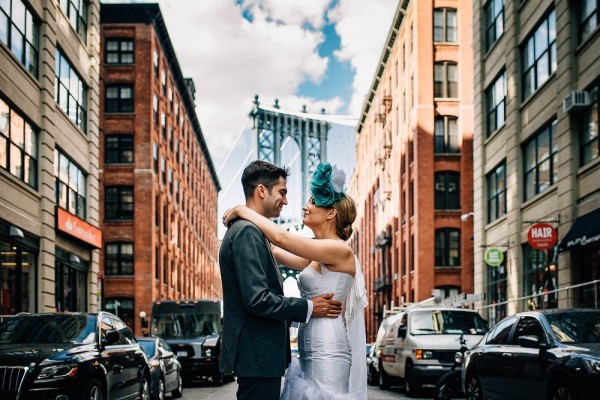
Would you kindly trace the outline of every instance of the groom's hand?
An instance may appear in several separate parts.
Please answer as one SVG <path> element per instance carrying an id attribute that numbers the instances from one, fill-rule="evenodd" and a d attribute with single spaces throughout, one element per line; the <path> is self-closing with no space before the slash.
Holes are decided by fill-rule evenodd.
<path id="1" fill-rule="evenodd" d="M 342 310 L 342 303 L 336 300 L 332 300 L 333 293 L 328 294 L 320 295 L 310 300 L 313 302 L 313 310 L 311 318 L 336 318 L 340 315 Z"/>

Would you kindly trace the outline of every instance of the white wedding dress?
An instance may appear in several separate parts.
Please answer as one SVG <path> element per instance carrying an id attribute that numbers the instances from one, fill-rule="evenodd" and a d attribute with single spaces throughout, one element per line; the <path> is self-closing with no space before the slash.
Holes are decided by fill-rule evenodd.
<path id="1" fill-rule="evenodd" d="M 350 274 L 331 271 L 321 264 L 321 272 L 309 267 L 305 268 L 298 276 L 298 284 L 303 298 L 309 299 L 321 294 L 334 293 L 333 299 L 344 303 L 344 313 L 335 319 L 327 318 L 311 318 L 308 323 L 300 324 L 298 335 L 298 346 L 301 360 L 294 359 L 286 374 L 282 400 L 339 400 L 344 399 L 367 400 L 366 343 L 363 308 L 368 304 L 362 271 L 355 256 L 356 272 L 354 279 Z"/>

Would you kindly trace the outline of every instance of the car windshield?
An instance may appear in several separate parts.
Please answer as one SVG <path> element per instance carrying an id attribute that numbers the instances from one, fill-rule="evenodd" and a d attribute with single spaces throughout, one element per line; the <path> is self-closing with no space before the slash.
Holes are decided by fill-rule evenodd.
<path id="1" fill-rule="evenodd" d="M 60 314 L 53 315 L 21 316 L 7 318 L 0 325 L 0 344 L 43 344 L 47 343 L 58 344 L 87 344 L 94 343 L 96 339 L 96 318 L 91 316 Z"/>
<path id="2" fill-rule="evenodd" d="M 600 311 L 571 311 L 567 312 L 551 313 L 545 315 L 557 339 L 562 343 L 600 343 Z"/>
<path id="3" fill-rule="evenodd" d="M 155 340 L 139 340 L 139 343 L 144 352 L 150 357 L 153 357 L 155 353 L 155 348 L 156 348 L 155 344 Z"/>
<path id="4" fill-rule="evenodd" d="M 424 310 L 411 313 L 409 322 L 411 334 L 416 335 L 447 334 L 457 334 L 482 335 L 487 331 L 486 324 L 479 314 L 474 312 L 447 310 Z"/>
<path id="5" fill-rule="evenodd" d="M 164 338 L 196 338 L 201 336 L 214 335 L 218 333 L 220 326 L 220 314 L 197 314 L 175 313 L 173 314 L 158 315 L 153 316 L 152 327 L 152 335 Z"/>

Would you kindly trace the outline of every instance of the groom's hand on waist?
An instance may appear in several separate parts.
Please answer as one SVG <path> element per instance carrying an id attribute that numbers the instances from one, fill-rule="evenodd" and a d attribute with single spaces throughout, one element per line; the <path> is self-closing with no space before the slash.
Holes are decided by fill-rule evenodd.
<path id="1" fill-rule="evenodd" d="M 340 315 L 342 310 L 342 306 L 341 302 L 332 299 L 334 293 L 330 293 L 317 296 L 311 299 L 313 306 L 312 318 L 336 318 Z"/>

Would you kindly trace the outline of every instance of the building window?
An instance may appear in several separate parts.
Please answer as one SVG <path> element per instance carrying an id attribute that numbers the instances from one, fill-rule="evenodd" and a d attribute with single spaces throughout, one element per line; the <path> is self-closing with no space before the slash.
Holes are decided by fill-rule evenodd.
<path id="1" fill-rule="evenodd" d="M 86 219 L 86 177 L 83 171 L 71 160 L 67 156 L 57 149 L 55 149 L 54 156 L 55 190 L 55 197 L 58 205 L 62 208 L 77 216 L 82 219 Z"/>
<path id="2" fill-rule="evenodd" d="M 134 275 L 134 262 L 133 243 L 123 242 L 118 242 L 116 243 L 107 243 L 105 249 L 105 275 Z"/>
<path id="3" fill-rule="evenodd" d="M 10 108 L 7 103 L 0 99 L 0 167 L 8 171 L 17 178 L 33 188 L 37 188 L 37 170 L 38 134 L 15 110 Z"/>
<path id="4" fill-rule="evenodd" d="M 62 54 L 59 49 L 56 49 L 55 58 L 55 100 L 76 126 L 84 132 L 86 131 L 86 103 L 87 89 L 82 80 L 65 57 Z"/>
<path id="5" fill-rule="evenodd" d="M 106 299 L 105 307 L 106 311 L 108 311 L 119 317 L 129 328 L 133 330 L 134 324 L 134 302 L 133 298 L 125 297 L 113 297 Z"/>
<path id="6" fill-rule="evenodd" d="M 55 249 L 55 303 L 57 311 L 83 312 L 87 311 L 87 296 L 88 266 L 86 262 L 80 260 L 76 262 L 72 260 L 80 258 L 60 249 Z"/>
<path id="7" fill-rule="evenodd" d="M 157 50 L 155 49 L 153 49 L 153 66 L 154 74 L 155 78 L 158 78 L 159 72 L 159 54 Z"/>
<path id="8" fill-rule="evenodd" d="M 20 62 L 24 65 L 27 70 L 35 76 L 37 76 L 39 23 L 21 0 L 12 0 L 12 7 L 9 0 L 0 1 L 0 41 L 6 45 Z"/>
<path id="9" fill-rule="evenodd" d="M 158 103 L 158 98 L 156 94 L 153 94 L 153 120 L 155 125 L 158 125 L 159 119 Z"/>
<path id="10" fill-rule="evenodd" d="M 584 41 L 588 37 L 596 30 L 600 21 L 600 3 L 596 0 L 580 0 L 579 3 L 578 15 L 579 19 L 579 23 L 580 41 Z"/>
<path id="11" fill-rule="evenodd" d="M 540 24 L 530 37 L 528 37 L 522 50 L 523 70 L 523 98 L 527 99 L 555 72 L 557 67 L 556 44 L 556 14 L 553 10 Z"/>
<path id="12" fill-rule="evenodd" d="M 458 71 L 456 63 L 448 62 L 439 62 L 434 64 L 434 97 L 439 98 L 458 98 Z"/>
<path id="13" fill-rule="evenodd" d="M 455 210 L 460 209 L 460 174 L 456 172 L 444 171 L 435 173 L 435 210 Z"/>
<path id="14" fill-rule="evenodd" d="M 105 113 L 134 113 L 133 85 L 106 85 Z"/>
<path id="15" fill-rule="evenodd" d="M 172 195 L 173 193 L 173 170 L 174 169 L 170 168 L 168 170 L 168 181 L 169 191 Z"/>
<path id="16" fill-rule="evenodd" d="M 106 49 L 105 54 L 106 64 L 134 64 L 134 44 L 133 39 L 106 39 L 106 43 L 105 45 Z"/>
<path id="17" fill-rule="evenodd" d="M 556 120 L 554 120 L 527 143 L 524 148 L 525 156 L 524 165 L 525 177 L 525 200 L 529 199 L 545 190 L 556 182 L 558 178 L 558 170 L 557 155 L 558 149 L 556 141 Z"/>
<path id="18" fill-rule="evenodd" d="M 498 305 L 490 309 L 489 321 L 491 326 L 506 317 L 507 313 L 506 303 L 504 303 L 507 299 L 507 273 L 506 266 L 507 254 L 505 251 L 503 259 L 503 263 L 497 267 L 491 267 L 487 268 L 488 272 L 488 276 L 487 283 L 488 281 L 487 294 L 488 304 L 493 305 L 498 304 Z"/>
<path id="19" fill-rule="evenodd" d="M 548 293 L 558 289 L 558 269 L 556 263 L 552 263 L 547 259 L 553 251 L 539 250 L 534 249 L 528 244 L 523 244 L 523 250 L 524 258 L 523 281 L 524 285 L 523 290 L 523 296 L 535 296 L 526 300 L 524 310 L 532 310 L 554 308 L 558 307 L 558 297 L 556 292 Z"/>
<path id="20" fill-rule="evenodd" d="M 600 154 L 600 142 L 598 117 L 600 106 L 600 101 L 597 94 L 599 89 L 594 89 L 591 93 L 596 93 L 592 98 L 593 103 L 582 115 L 580 131 L 581 129 L 580 149 L 581 153 L 580 157 L 582 166 L 597 158 Z"/>
<path id="21" fill-rule="evenodd" d="M 435 230 L 435 267 L 460 267 L 460 231 L 456 229 L 446 228 Z"/>
<path id="22" fill-rule="evenodd" d="M 106 136 L 105 143 L 105 164 L 130 164 L 134 162 L 133 135 L 112 135 Z"/>
<path id="23" fill-rule="evenodd" d="M 488 137 L 497 130 L 504 125 L 506 117 L 506 109 L 505 105 L 506 99 L 506 72 L 502 72 L 490 86 L 486 91 L 487 115 L 487 135 Z"/>
<path id="24" fill-rule="evenodd" d="M 166 72 L 164 68 L 161 72 L 161 83 L 163 95 L 166 95 Z"/>
<path id="25" fill-rule="evenodd" d="M 489 0 L 484 9 L 486 28 L 486 50 L 489 50 L 502 34 L 504 26 L 504 0 Z"/>
<path id="26" fill-rule="evenodd" d="M 166 160 L 164 156 L 165 155 L 161 156 L 161 171 L 162 183 L 165 184 L 166 182 Z"/>
<path id="27" fill-rule="evenodd" d="M 166 115 L 163 111 L 161 114 L 161 127 L 162 135 L 166 140 Z"/>
<path id="28" fill-rule="evenodd" d="M 174 187 L 175 199 L 176 203 L 179 203 L 179 196 L 180 198 L 179 189 L 179 183 L 177 179 L 174 182 Z"/>
<path id="29" fill-rule="evenodd" d="M 434 10 L 434 42 L 444 42 L 457 43 L 457 13 L 456 9 L 446 8 L 439 8 Z"/>
<path id="30" fill-rule="evenodd" d="M 506 214 L 507 210 L 506 200 L 507 202 L 506 179 L 506 166 L 505 162 L 503 162 L 487 175 L 488 205 L 488 223 L 493 221 Z"/>
<path id="31" fill-rule="evenodd" d="M 153 165 L 154 171 L 157 175 L 158 173 L 158 157 L 159 153 L 158 149 L 158 145 L 157 143 L 153 143 Z"/>
<path id="32" fill-rule="evenodd" d="M 105 200 L 105 216 L 106 220 L 132 220 L 133 218 L 134 202 L 133 187 L 129 186 L 111 186 L 106 187 Z"/>
<path id="33" fill-rule="evenodd" d="M 436 118 L 434 130 L 434 149 L 436 154 L 451 153 L 459 153 L 457 121 L 457 118 L 445 116 L 447 117 Z"/>
<path id="34" fill-rule="evenodd" d="M 33 312 L 33 306 L 30 302 L 34 295 L 36 284 L 36 254 L 18 244 L 0 240 L 0 279 L 2 295 L 0 297 L 0 312 L 4 315 L 15 314 L 21 312 Z"/>
<path id="35" fill-rule="evenodd" d="M 85 41 L 87 32 L 87 4 L 89 0 L 60 0 L 60 4 L 63 11 L 68 18 L 72 26 L 81 38 Z"/>

